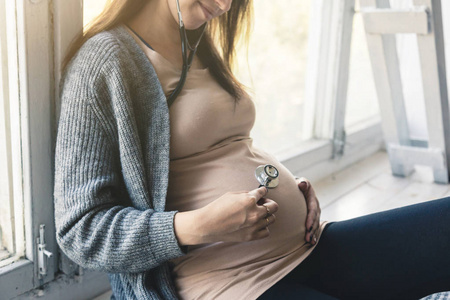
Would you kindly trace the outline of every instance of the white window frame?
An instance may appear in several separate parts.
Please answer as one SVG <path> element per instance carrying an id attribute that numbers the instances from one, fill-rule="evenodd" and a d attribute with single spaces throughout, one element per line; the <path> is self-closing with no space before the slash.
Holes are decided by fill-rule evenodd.
<path id="1" fill-rule="evenodd" d="M 0 20 L 0 58 L 1 62 L 0 85 L 0 111 L 2 114 L 0 118 L 3 122 L 0 125 L 0 129 L 5 139 L 4 143 L 0 144 L 2 148 L 1 153 L 5 155 L 0 158 L 6 162 L 5 168 L 2 172 L 2 176 L 6 174 L 2 188 L 2 193 L 6 199 L 2 203 L 3 209 L 7 209 L 9 213 L 7 216 L 2 216 L 2 219 L 10 219 L 9 228 L 1 228 L 8 232 L 3 234 L 2 239 L 6 239 L 6 243 L 7 251 L 15 256 L 19 256 L 23 255 L 24 251 L 23 245 L 15 243 L 16 240 L 23 240 L 23 230 L 14 230 L 16 227 L 23 228 L 23 219 L 20 214 L 17 218 L 14 212 L 23 210 L 23 205 L 18 206 L 14 201 L 13 194 L 14 190 L 12 178 L 13 174 L 13 163 L 12 159 L 13 154 L 12 147 L 12 142 L 16 141 L 9 133 L 12 124 L 16 123 L 14 119 L 11 120 L 9 114 L 10 110 L 9 97 L 10 92 L 9 79 L 7 31 L 6 25 L 7 23 L 6 18 L 1 17 Z M 6 16 L 6 8 L 3 0 L 0 4 L 0 16 Z M 11 257 L 8 259 L 4 259 L 0 262 L 0 266 L 5 265 L 17 259 L 17 257 Z M 20 200 L 18 203 L 21 204 Z"/>
<path id="2" fill-rule="evenodd" d="M 60 77 L 59 70 L 54 70 L 54 60 L 60 61 L 60 56 L 54 54 L 62 48 L 54 43 L 67 44 L 71 37 L 62 37 L 61 31 L 55 32 L 52 25 L 56 23 L 54 7 L 61 5 L 64 1 L 38 0 L 1 0 L 0 7 L 6 10 L 6 20 L 0 20 L 7 29 L 8 51 L 8 92 L 6 97 L 10 107 L 10 115 L 12 168 L 14 198 L 16 219 L 16 234 L 26 236 L 23 254 L 19 260 L 0 269 L 0 290 L 3 298 L 10 299 L 18 296 L 22 299 L 32 298 L 45 295 L 46 299 L 62 299 L 67 291 L 85 298 L 93 297 L 110 288 L 106 275 L 96 272 L 83 272 L 79 267 L 70 279 L 56 273 L 59 260 L 58 249 L 55 237 L 53 195 L 53 163 L 56 127 L 55 116 L 57 87 L 55 77 Z M 47 265 L 47 275 L 40 277 L 37 262 L 37 240 L 41 223 L 45 225 L 45 236 L 46 250 L 53 254 Z M 63 18 L 71 18 L 70 10 L 66 8 L 66 14 L 59 17 L 59 24 L 64 24 Z M 72 1 L 73 5 L 80 1 Z"/>
<path id="3" fill-rule="evenodd" d="M 312 181 L 316 181 L 342 169 L 384 148 L 380 117 L 372 117 L 345 130 L 345 117 L 348 81 L 350 51 L 355 0 L 342 0 L 338 1 L 320 0 L 312 1 L 309 38 L 307 78 L 305 97 L 305 107 L 303 129 L 305 141 L 300 147 L 278 155 L 276 157 L 296 175 L 306 177 Z"/>
<path id="4" fill-rule="evenodd" d="M 59 82 L 61 74 L 59 69 L 63 56 L 74 36 L 82 30 L 82 0 L 0 0 L 5 1 L 9 14 L 17 16 L 7 34 L 17 38 L 17 43 L 13 42 L 9 53 L 17 53 L 17 63 L 9 66 L 10 77 L 18 80 L 10 80 L 10 94 L 18 93 L 20 101 L 11 101 L 11 116 L 22 116 L 10 119 L 14 130 L 21 130 L 20 137 L 12 142 L 23 153 L 15 153 L 14 170 L 21 170 L 20 181 L 14 188 L 16 197 L 23 196 L 26 245 L 25 257 L 16 263 L 0 269 L 0 288 L 2 295 L 11 298 L 19 295 L 25 299 L 45 295 L 46 299 L 61 299 L 68 292 L 77 294 L 80 298 L 89 299 L 109 289 L 109 283 L 105 274 L 91 271 L 84 271 L 59 254 L 55 238 L 53 207 L 53 162 L 57 121 L 60 109 L 59 96 Z M 380 121 L 375 117 L 348 130 L 346 140 L 342 140 L 346 145 L 344 154 L 336 158 L 336 130 L 343 130 L 348 74 L 348 53 L 350 49 L 351 27 L 354 0 L 337 1 L 344 5 L 334 4 L 330 8 L 328 0 L 314 0 L 310 29 L 310 55 L 305 126 L 311 129 L 310 141 L 277 156 L 294 174 L 308 177 L 312 181 L 339 170 L 377 151 L 383 147 Z M 54 254 L 46 277 L 40 281 L 36 264 L 36 239 L 39 235 L 39 224 L 46 224 L 46 248 Z M 328 51 L 319 51 L 327 39 L 333 44 Z M 321 89 L 326 92 L 320 98 L 316 93 Z M 328 107 L 327 111 L 321 114 L 320 107 Z M 57 274 L 57 265 L 64 274 Z M 327 81 L 321 81 L 325 73 Z M 331 17 L 324 19 L 325 14 Z"/>
<path id="5" fill-rule="evenodd" d="M 48 270 L 48 275 L 40 278 L 37 262 L 37 247 L 36 240 L 39 235 L 39 225 L 45 224 L 46 250 L 55 253 L 57 249 L 54 237 L 52 189 L 53 184 L 51 143 L 52 133 L 52 110 L 51 93 L 53 85 L 52 70 L 53 66 L 49 27 L 49 11 L 45 6 L 46 2 L 32 1 L 8 1 L 4 0 L 1 4 L 6 12 L 6 29 L 8 44 L 8 94 L 5 100 L 9 103 L 10 111 L 11 144 L 13 189 L 15 207 L 14 211 L 16 219 L 16 234 L 25 236 L 25 250 L 18 261 L 0 269 L 0 288 L 2 295 L 10 298 L 52 280 L 56 263 L 56 255 L 49 259 Z M 24 234 L 19 233 L 24 230 Z"/>

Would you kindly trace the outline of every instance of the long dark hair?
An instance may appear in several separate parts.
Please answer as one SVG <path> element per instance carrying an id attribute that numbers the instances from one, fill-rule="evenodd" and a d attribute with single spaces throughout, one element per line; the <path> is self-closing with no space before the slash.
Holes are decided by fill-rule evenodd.
<path id="1" fill-rule="evenodd" d="M 219 84 L 237 100 L 240 98 L 244 91 L 244 87 L 236 78 L 232 72 L 235 60 L 235 51 L 237 44 L 241 41 L 248 43 L 253 17 L 253 11 L 252 0 L 234 0 L 229 11 L 222 15 L 210 21 L 197 51 L 200 60 L 210 71 Z M 105 7 L 100 15 L 99 15 L 86 26 L 83 31 L 77 35 L 68 50 L 62 64 L 62 71 L 66 68 L 71 59 L 87 40 L 98 33 L 109 30 L 122 24 L 125 24 L 139 12 L 149 0 L 107 0 Z"/>

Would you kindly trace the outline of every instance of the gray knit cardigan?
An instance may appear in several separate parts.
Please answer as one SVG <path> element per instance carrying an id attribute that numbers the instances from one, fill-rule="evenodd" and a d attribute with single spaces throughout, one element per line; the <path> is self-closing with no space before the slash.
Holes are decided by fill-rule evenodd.
<path id="1" fill-rule="evenodd" d="M 145 54 L 122 24 L 114 29 L 96 35 L 88 40 L 71 60 L 61 82 L 61 110 L 57 138 L 55 161 L 55 184 L 54 188 L 55 218 L 58 244 L 67 256 L 82 267 L 108 272 L 114 296 L 118 299 L 173 299 L 177 297 L 167 261 L 185 254 L 177 242 L 173 226 L 174 211 L 165 212 L 165 202 L 168 185 L 170 131 L 169 126 L 169 114 L 166 99 L 154 69 Z"/>

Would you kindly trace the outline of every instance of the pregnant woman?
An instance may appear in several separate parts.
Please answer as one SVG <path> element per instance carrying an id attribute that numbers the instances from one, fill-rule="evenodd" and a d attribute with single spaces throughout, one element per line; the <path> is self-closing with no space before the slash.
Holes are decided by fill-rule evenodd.
<path id="1" fill-rule="evenodd" d="M 449 229 L 450 200 L 445 199 L 341 222 L 320 222 L 320 207 L 308 180 L 297 179 L 271 155 L 253 146 L 250 134 L 255 118 L 254 103 L 230 71 L 235 43 L 244 35 L 251 16 L 251 0 L 113 0 L 91 25 L 89 30 L 75 41 L 67 56 L 62 83 L 62 104 L 58 132 L 55 163 L 55 211 L 58 243 L 64 252 L 80 266 L 108 272 L 115 299 L 297 299 L 301 298 L 320 299 L 410 299 L 450 288 Z M 260 187 L 254 175 L 256 167 L 267 164 L 274 166 L 278 171 L 279 184 L 274 188 Z"/>

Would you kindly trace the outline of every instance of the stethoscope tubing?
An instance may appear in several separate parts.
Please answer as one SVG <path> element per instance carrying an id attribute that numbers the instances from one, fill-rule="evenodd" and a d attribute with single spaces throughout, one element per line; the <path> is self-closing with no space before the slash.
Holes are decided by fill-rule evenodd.
<path id="1" fill-rule="evenodd" d="M 183 22 L 180 8 L 178 0 L 176 0 L 179 22 L 179 30 L 181 42 L 181 47 L 183 63 L 182 71 L 179 82 L 173 91 L 167 99 L 168 104 L 169 108 L 173 103 L 181 91 L 184 85 L 186 80 L 187 74 L 192 64 L 195 54 L 197 50 L 206 28 L 206 22 L 203 26 L 202 31 L 194 47 L 191 46 L 188 39 L 185 27 Z M 190 52 L 188 57 L 188 48 Z"/>

